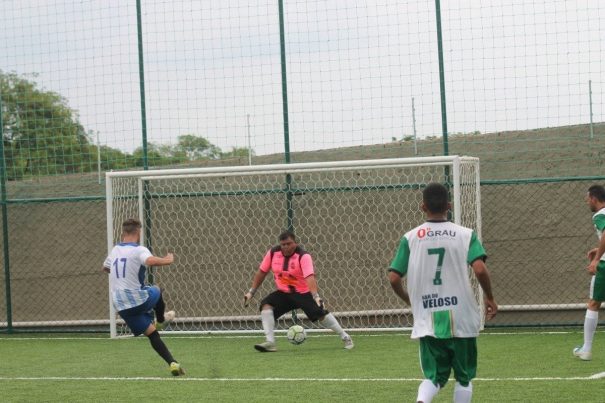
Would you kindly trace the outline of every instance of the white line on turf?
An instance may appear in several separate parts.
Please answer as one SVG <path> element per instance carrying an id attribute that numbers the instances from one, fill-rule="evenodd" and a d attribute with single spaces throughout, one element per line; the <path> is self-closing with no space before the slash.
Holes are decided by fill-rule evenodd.
<path id="1" fill-rule="evenodd" d="M 167 377 L 0 377 L 0 381 L 174 381 L 197 382 L 419 382 L 423 380 L 419 378 L 272 378 L 214 378 L 192 377 L 177 377 L 179 378 Z M 509 382 L 513 381 L 518 382 L 547 381 L 582 381 L 600 379 L 605 376 L 605 372 L 586 377 L 529 377 L 507 378 L 475 378 L 472 382 Z M 597 375 L 603 375 L 598 378 Z"/>
<path id="2" fill-rule="evenodd" d="M 259 334 L 245 335 L 227 335 L 223 334 L 209 335 L 180 335 L 176 331 L 173 335 L 169 332 L 165 332 L 161 335 L 177 339 L 215 339 L 219 338 L 228 339 L 256 339 L 263 336 L 259 330 Z M 16 341 L 26 341 L 39 340 L 43 341 L 54 340 L 95 340 L 102 341 L 115 340 L 108 337 L 53 337 L 2 337 L 0 334 L 0 342 L 13 340 Z M 480 337 L 491 336 L 509 336 L 532 335 L 557 335 L 582 333 L 581 328 L 576 331 L 556 331 L 534 332 L 485 332 L 481 333 Z M 388 333 L 369 334 L 350 332 L 356 337 L 381 337 L 400 336 L 409 337 L 411 333 L 396 333 L 398 332 Z M 334 337 L 334 334 L 312 334 L 307 337 Z M 126 337 L 121 339 L 136 339 L 133 337 Z M 145 339 L 141 337 L 137 339 Z M 278 335 L 280 338 L 282 335 Z"/>

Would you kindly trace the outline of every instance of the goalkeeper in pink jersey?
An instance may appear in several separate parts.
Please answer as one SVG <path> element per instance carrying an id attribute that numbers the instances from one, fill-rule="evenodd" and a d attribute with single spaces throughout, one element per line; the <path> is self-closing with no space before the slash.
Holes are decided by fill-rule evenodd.
<path id="1" fill-rule="evenodd" d="M 344 349 L 352 349 L 354 345 L 351 338 L 342 328 L 334 316 L 325 309 L 321 298 L 319 294 L 311 255 L 298 245 L 294 234 L 290 231 L 285 231 L 279 235 L 279 244 L 267 251 L 261 264 L 253 279 L 251 288 L 244 294 L 244 302 L 246 307 L 269 272 L 272 270 L 277 290 L 266 296 L 260 303 L 261 319 L 266 338 L 265 342 L 254 345 L 255 349 L 261 352 L 277 352 L 274 333 L 275 321 L 287 312 L 296 309 L 302 309 L 309 319 L 314 322 L 318 320 L 323 326 L 336 332 L 344 343 Z"/>

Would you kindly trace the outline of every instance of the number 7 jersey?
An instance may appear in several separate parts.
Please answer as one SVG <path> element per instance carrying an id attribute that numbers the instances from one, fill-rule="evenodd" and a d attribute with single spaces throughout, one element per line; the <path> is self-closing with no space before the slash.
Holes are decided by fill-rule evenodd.
<path id="1" fill-rule="evenodd" d="M 486 254 L 484 249 L 473 230 L 445 221 L 428 221 L 405 234 L 402 238 L 396 254 L 389 269 L 407 278 L 407 287 L 410 298 L 414 320 L 412 338 L 431 336 L 436 338 L 473 337 L 478 336 L 481 322 L 480 311 L 469 277 L 469 265 L 477 259 L 486 259 Z"/>

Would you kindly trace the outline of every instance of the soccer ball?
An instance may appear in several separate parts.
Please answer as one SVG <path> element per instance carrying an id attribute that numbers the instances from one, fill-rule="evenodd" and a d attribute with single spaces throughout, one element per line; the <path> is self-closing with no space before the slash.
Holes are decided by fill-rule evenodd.
<path id="1" fill-rule="evenodd" d="M 306 339 L 306 335 L 305 331 L 303 327 L 299 325 L 294 325 L 289 328 L 287 332 L 287 337 L 289 342 L 296 345 L 302 344 L 305 340 Z"/>

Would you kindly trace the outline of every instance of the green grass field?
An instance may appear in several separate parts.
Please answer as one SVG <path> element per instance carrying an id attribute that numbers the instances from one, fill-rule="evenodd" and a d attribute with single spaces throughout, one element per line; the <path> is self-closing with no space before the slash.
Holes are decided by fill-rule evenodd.
<path id="1" fill-rule="evenodd" d="M 332 334 L 311 334 L 302 346 L 293 346 L 283 337 L 278 337 L 278 352 L 260 354 L 253 349 L 253 344 L 263 339 L 257 336 L 164 336 L 166 343 L 187 371 L 186 377 L 174 378 L 144 337 L 112 340 L 106 336 L 52 335 L 0 335 L 0 402 L 74 401 L 133 402 L 147 397 L 157 401 L 186 402 L 200 401 L 215 402 L 274 402 L 293 401 L 316 402 L 413 402 L 421 375 L 418 362 L 417 342 L 410 340 L 409 334 L 393 333 L 354 333 L 355 350 L 343 350 L 340 340 Z M 582 335 L 580 329 L 547 331 L 486 331 L 479 338 L 479 361 L 478 376 L 474 383 L 474 402 L 605 402 L 605 354 L 600 346 L 605 342 L 605 333 L 596 334 L 593 362 L 581 362 L 570 354 L 573 347 L 581 343 Z M 441 391 L 434 402 L 452 402 L 453 381 Z"/>

